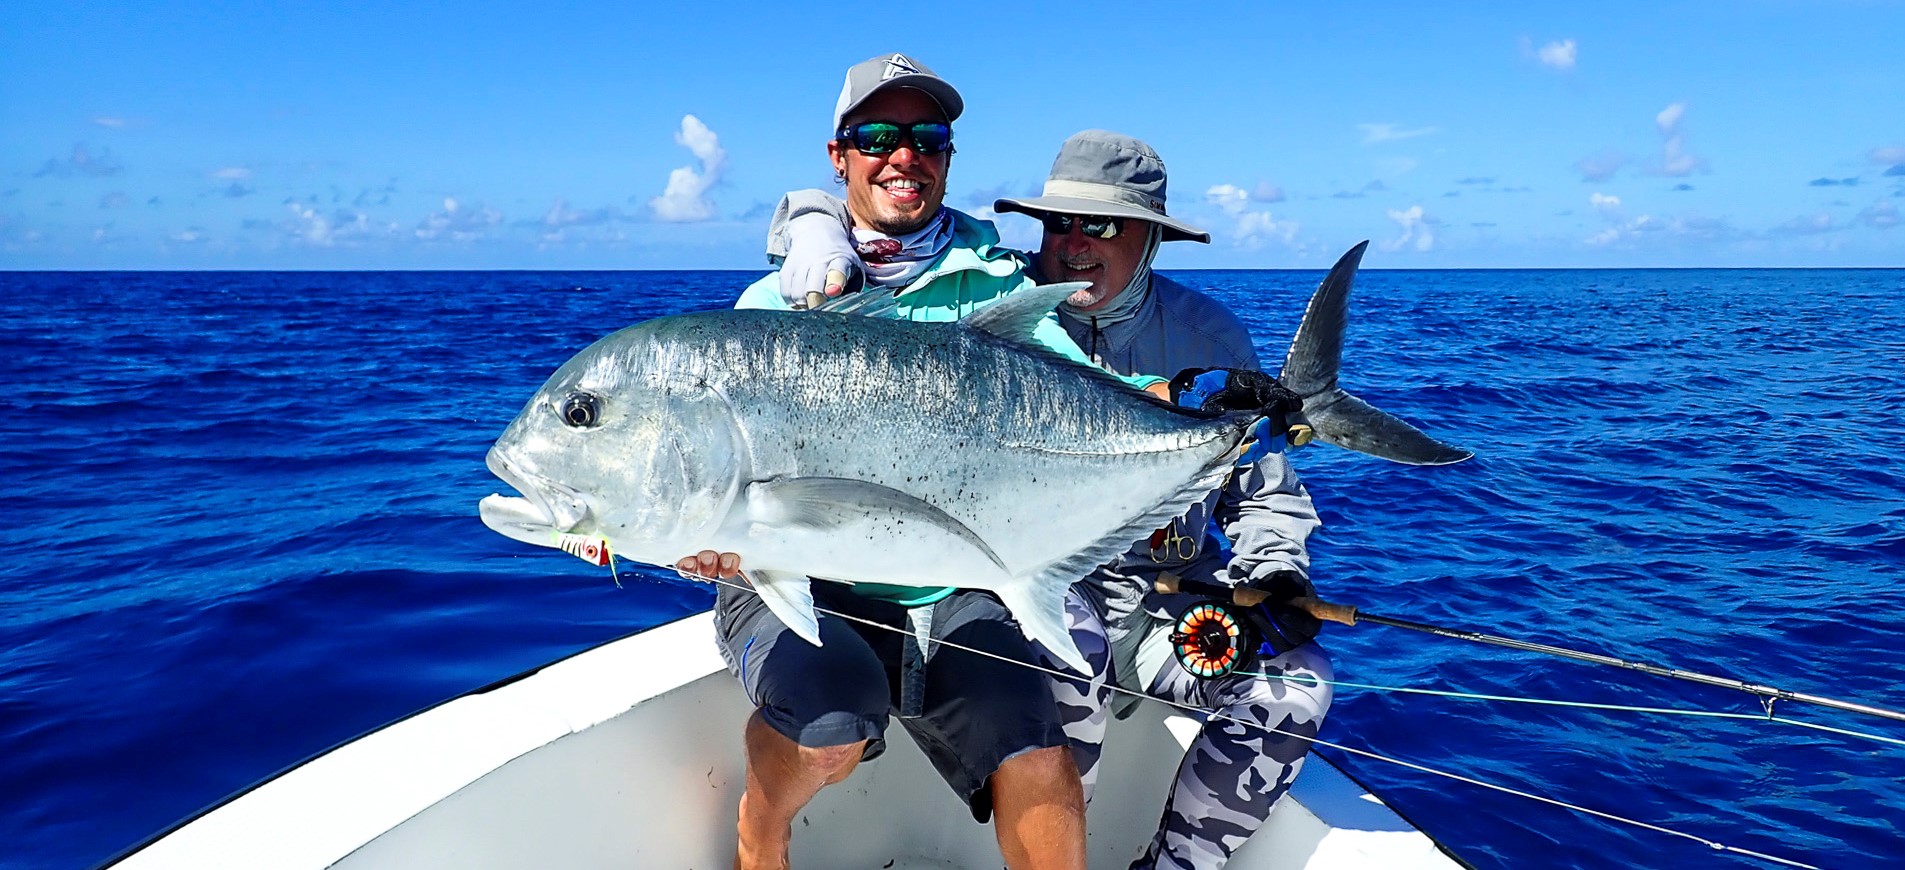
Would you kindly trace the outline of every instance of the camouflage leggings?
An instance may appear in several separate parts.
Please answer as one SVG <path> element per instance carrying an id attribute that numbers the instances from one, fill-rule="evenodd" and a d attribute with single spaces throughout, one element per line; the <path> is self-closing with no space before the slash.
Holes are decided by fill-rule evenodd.
<path id="1" fill-rule="evenodd" d="M 1169 658 L 1169 623 L 1154 618 L 1140 649 L 1137 669 L 1150 696 L 1215 712 L 1251 725 L 1222 719 L 1207 721 L 1182 761 L 1156 833 L 1146 853 L 1130 866 L 1133 870 L 1216 870 L 1264 823 L 1274 805 L 1294 781 L 1333 696 L 1329 684 L 1307 685 L 1238 672 L 1211 680 L 1196 679 Z M 1106 685 L 1111 657 L 1102 620 L 1076 591 L 1067 598 L 1068 629 L 1095 672 L 1091 684 L 1053 677 L 1051 682 L 1089 801 L 1095 785 L 1112 692 Z M 1334 678 L 1326 654 L 1313 643 L 1261 663 L 1257 674 Z M 1048 656 L 1048 667 L 1066 669 Z"/>

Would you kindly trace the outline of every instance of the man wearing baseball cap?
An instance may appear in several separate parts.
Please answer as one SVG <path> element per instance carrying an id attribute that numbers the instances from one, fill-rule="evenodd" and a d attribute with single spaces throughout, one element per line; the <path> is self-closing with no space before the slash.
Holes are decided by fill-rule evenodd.
<path id="1" fill-rule="evenodd" d="M 784 867 L 793 818 L 822 787 L 844 780 L 859 762 L 882 752 L 889 715 L 897 715 L 944 778 L 982 821 L 993 815 L 1001 852 L 1011 868 L 1082 868 L 1084 864 L 1084 801 L 1081 781 L 1058 708 L 1041 672 L 1029 666 L 1040 656 L 999 601 L 985 592 L 837 583 L 818 578 L 811 584 L 817 607 L 880 623 L 884 628 L 820 614 L 821 647 L 796 636 L 753 594 L 723 585 L 715 606 L 718 645 L 757 709 L 745 728 L 748 780 L 739 813 L 739 867 Z M 951 322 L 1032 283 L 1021 258 L 1000 246 L 992 226 L 942 206 L 952 150 L 952 123 L 964 109 L 958 92 L 924 65 L 905 55 L 887 53 L 852 66 L 835 107 L 828 156 L 846 191 L 842 237 L 866 283 L 898 290 L 899 305 L 886 315 L 916 321 Z M 787 295 L 779 272 L 746 289 L 736 307 L 789 309 L 803 306 L 805 294 Z M 683 573 L 731 578 L 739 576 L 745 554 L 703 552 L 677 562 Z M 1084 365 L 1089 361 L 1050 315 L 1034 334 L 1047 347 Z M 1161 377 L 1131 376 L 1133 387 L 1163 386 Z M 886 675 L 901 673 L 896 696 Z"/>
<path id="2" fill-rule="evenodd" d="M 1104 683 L 1217 712 L 1188 749 L 1151 845 L 1131 868 L 1218 868 L 1261 824 L 1294 779 L 1331 699 L 1331 671 L 1327 655 L 1314 642 L 1315 620 L 1274 605 L 1311 591 L 1305 539 L 1320 524 L 1307 493 L 1280 452 L 1240 467 L 1227 484 L 1122 556 L 1073 585 L 1066 607 L 1073 639 L 1094 665 L 1094 682 L 1051 679 L 1088 795 L 1094 784 L 1111 695 Z M 995 209 L 1039 218 L 1045 230 L 1035 264 L 1041 280 L 1090 282 L 1060 305 L 1059 321 L 1095 363 L 1115 372 L 1182 372 L 1171 384 L 1176 395 L 1242 391 L 1250 404 L 1276 389 L 1260 368 L 1250 335 L 1237 316 L 1211 297 L 1151 272 L 1151 263 L 1163 241 L 1209 242 L 1208 234 L 1168 214 L 1166 169 L 1156 153 L 1139 139 L 1092 129 L 1065 140 L 1039 198 L 997 200 Z M 1216 679 L 1196 679 L 1174 663 L 1169 638 L 1176 618 L 1197 601 L 1189 596 L 1158 594 L 1152 584 L 1163 575 L 1267 592 L 1291 648 Z M 841 203 L 819 191 L 798 191 L 784 199 L 770 238 L 769 254 L 786 254 L 781 274 L 802 276 L 795 292 L 839 293 L 855 265 L 845 241 Z"/>

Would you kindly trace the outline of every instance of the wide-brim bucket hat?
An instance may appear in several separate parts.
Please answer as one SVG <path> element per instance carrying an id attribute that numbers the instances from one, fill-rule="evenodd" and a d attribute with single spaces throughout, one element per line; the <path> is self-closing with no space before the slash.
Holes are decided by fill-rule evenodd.
<path id="1" fill-rule="evenodd" d="M 1163 227 L 1163 241 L 1185 240 L 1209 243 L 1209 233 L 1169 216 L 1166 210 L 1167 173 L 1162 160 L 1152 148 L 1135 138 L 1104 130 L 1087 130 L 1069 137 L 1061 147 L 1040 197 L 1026 199 L 1002 198 L 995 201 L 994 210 L 1000 212 L 1019 212 L 1039 218 L 1048 213 L 1105 216 L 1149 221 Z"/>

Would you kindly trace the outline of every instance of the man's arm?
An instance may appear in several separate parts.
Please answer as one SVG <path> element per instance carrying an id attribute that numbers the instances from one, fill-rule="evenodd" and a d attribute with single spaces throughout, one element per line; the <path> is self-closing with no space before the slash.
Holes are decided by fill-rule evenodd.
<path id="1" fill-rule="evenodd" d="M 1248 585 L 1265 588 L 1278 573 L 1291 572 L 1307 579 L 1309 562 L 1305 541 L 1321 524 L 1312 502 L 1284 455 L 1272 453 L 1259 462 L 1239 468 L 1225 487 L 1213 511 L 1213 521 L 1233 543 L 1233 554 L 1228 567 L 1227 582 L 1233 585 Z"/>
<path id="2" fill-rule="evenodd" d="M 809 294 L 817 293 L 830 298 L 855 285 L 861 267 L 851 234 L 852 220 L 844 202 L 820 189 L 805 189 L 786 193 L 777 205 L 768 231 L 766 251 L 769 261 L 780 267 L 782 297 L 791 306 L 806 307 Z"/>

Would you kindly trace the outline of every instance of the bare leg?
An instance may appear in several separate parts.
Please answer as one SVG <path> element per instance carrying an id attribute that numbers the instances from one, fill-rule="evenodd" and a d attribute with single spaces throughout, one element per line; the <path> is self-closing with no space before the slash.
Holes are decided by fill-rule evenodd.
<path id="1" fill-rule="evenodd" d="M 1005 760 L 991 777 L 995 831 L 1009 870 L 1082 870 L 1085 866 L 1085 806 L 1080 777 L 1069 747 L 1061 746 L 1031 750 Z"/>
<path id="2" fill-rule="evenodd" d="M 802 746 L 767 726 L 757 712 L 748 719 L 745 731 L 746 763 L 746 787 L 739 808 L 737 857 L 735 863 L 736 870 L 787 870 L 791 824 L 797 813 L 824 787 L 844 780 L 856 767 L 866 746 L 865 741 L 839 746 L 814 748 Z M 1082 824 L 1080 838 L 1082 854 Z"/>

